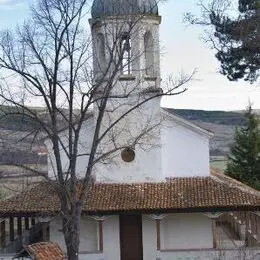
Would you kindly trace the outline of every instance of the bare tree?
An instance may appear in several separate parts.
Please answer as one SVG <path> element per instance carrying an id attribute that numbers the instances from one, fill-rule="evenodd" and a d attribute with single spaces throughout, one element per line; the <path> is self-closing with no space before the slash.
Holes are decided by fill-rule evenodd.
<path id="1" fill-rule="evenodd" d="M 2 104 L 13 107 L 4 115 L 20 115 L 35 122 L 30 134 L 35 141 L 40 133 L 44 133 L 53 148 L 53 165 L 56 179 L 54 183 L 48 176 L 44 176 L 55 188 L 60 201 L 64 236 L 67 248 L 68 259 L 73 260 L 78 258 L 80 218 L 85 198 L 95 165 L 112 159 L 115 154 L 123 149 L 147 142 L 160 120 L 153 122 L 153 118 L 146 119 L 137 132 L 133 133 L 123 127 L 129 115 L 134 113 L 150 101 L 165 95 L 175 95 L 185 91 L 183 85 L 190 80 L 191 76 L 184 77 L 174 82 L 170 82 L 164 90 L 151 88 L 143 89 L 141 96 L 139 87 L 142 83 L 142 79 L 135 80 L 135 84 L 118 84 L 122 72 L 131 70 L 130 63 L 134 63 L 143 53 L 135 50 L 129 55 L 130 49 L 128 36 L 140 30 L 138 23 L 142 17 L 133 15 L 116 20 L 113 27 L 107 27 L 104 35 L 114 44 L 105 44 L 106 62 L 95 62 L 93 67 L 91 61 L 102 61 L 103 53 L 96 53 L 95 48 L 92 44 L 91 34 L 85 26 L 87 14 L 90 8 L 91 1 L 85 0 L 39 0 L 36 6 L 32 8 L 32 18 L 13 33 L 9 31 L 2 31 L 0 41 L 0 69 L 2 77 L 0 95 Z M 83 153 L 79 147 L 81 143 L 80 136 L 84 123 L 88 122 L 89 115 L 93 112 L 93 106 L 95 111 L 93 132 L 91 136 L 90 145 Z M 83 176 L 77 176 L 77 166 L 81 156 L 88 156 L 88 162 Z M 32 100 L 45 108 L 40 114 L 29 106 Z M 123 132 L 127 138 L 122 142 L 118 142 L 117 137 Z M 62 152 L 66 157 L 69 163 L 65 166 L 62 161 Z M 22 166 L 22 167 L 41 175 L 37 170 Z M 101 55 L 100 59 L 95 59 L 96 55 Z M 113 112 L 113 118 L 109 121 L 109 117 Z M 61 135 L 60 129 L 66 129 Z M 136 97 L 129 101 L 131 95 Z M 154 65 L 150 60 L 149 65 Z"/>

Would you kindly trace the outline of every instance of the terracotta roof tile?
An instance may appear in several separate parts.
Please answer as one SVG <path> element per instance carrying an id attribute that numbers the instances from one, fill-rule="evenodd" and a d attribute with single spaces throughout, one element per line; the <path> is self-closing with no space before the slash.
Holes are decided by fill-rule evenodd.
<path id="1" fill-rule="evenodd" d="M 153 212 L 174 211 L 178 212 L 185 211 L 199 211 L 215 209 L 222 210 L 260 210 L 260 192 L 251 189 L 241 183 L 237 184 L 229 179 L 215 175 L 210 177 L 172 178 L 165 182 L 153 183 L 115 184 L 95 183 L 90 185 L 84 209 L 83 211 L 90 214 L 109 214 L 134 211 L 147 212 Z M 16 196 L 0 202 L 0 214 L 54 214 L 60 212 L 60 204 L 54 188 L 50 183 L 44 182 Z"/>
<path id="2" fill-rule="evenodd" d="M 57 243 L 49 242 L 41 242 L 39 243 L 38 243 L 26 246 L 26 248 L 25 248 L 30 255 L 36 260 L 64 260 L 65 258 L 65 256 L 60 247 Z"/>

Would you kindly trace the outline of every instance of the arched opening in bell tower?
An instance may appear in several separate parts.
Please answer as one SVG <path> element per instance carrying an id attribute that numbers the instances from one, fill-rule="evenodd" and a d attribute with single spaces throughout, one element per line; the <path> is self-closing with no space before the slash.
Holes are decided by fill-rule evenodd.
<path id="1" fill-rule="evenodd" d="M 154 40 L 151 32 L 149 31 L 147 31 L 144 36 L 144 46 L 145 64 L 145 70 L 146 76 L 154 76 Z"/>
<path id="2" fill-rule="evenodd" d="M 131 39 L 129 33 L 123 33 L 122 38 L 121 36 L 120 49 L 121 68 L 121 73 L 124 75 L 130 75 L 132 74 L 131 49 L 132 45 L 131 43 Z"/>
<path id="3" fill-rule="evenodd" d="M 106 61 L 105 52 L 105 39 L 103 34 L 102 33 L 98 33 L 97 36 L 97 42 L 98 64 L 100 71 L 103 71 L 105 66 Z"/>

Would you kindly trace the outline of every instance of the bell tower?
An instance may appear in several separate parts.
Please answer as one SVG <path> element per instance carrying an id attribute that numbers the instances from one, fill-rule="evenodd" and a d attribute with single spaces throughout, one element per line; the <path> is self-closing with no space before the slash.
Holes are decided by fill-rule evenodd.
<path id="1" fill-rule="evenodd" d="M 159 142 L 160 144 L 160 131 L 154 126 L 159 125 L 160 117 L 160 95 L 162 91 L 160 85 L 160 61 L 159 28 L 161 21 L 156 0 L 94 0 L 92 7 L 92 18 L 90 22 L 92 33 L 94 82 L 98 87 L 97 95 L 103 95 L 109 86 L 111 90 L 108 99 L 106 112 L 102 124 L 102 132 L 106 131 L 112 124 L 113 126 L 102 142 L 100 153 L 105 151 L 116 150 L 110 158 L 106 158 L 107 162 L 101 163 L 96 166 L 95 172 L 97 181 L 124 182 L 154 181 L 161 179 L 161 164 Z M 98 114 L 98 102 L 94 107 L 94 116 Z M 114 124 L 120 118 L 119 123 Z"/>

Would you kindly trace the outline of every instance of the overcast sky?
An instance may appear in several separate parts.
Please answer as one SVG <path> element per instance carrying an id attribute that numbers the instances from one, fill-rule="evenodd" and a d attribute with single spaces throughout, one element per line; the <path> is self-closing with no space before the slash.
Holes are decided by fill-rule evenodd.
<path id="1" fill-rule="evenodd" d="M 163 105 L 178 108 L 203 109 L 212 110 L 238 110 L 243 109 L 247 106 L 249 99 L 253 103 L 253 107 L 260 109 L 260 83 L 253 85 L 248 84 L 243 81 L 235 82 L 229 82 L 225 77 L 218 73 L 219 65 L 214 56 L 214 52 L 199 39 L 202 32 L 201 28 L 186 26 L 182 21 L 184 12 L 191 11 L 197 14 L 196 0 L 167 0 L 169 1 L 160 7 L 160 13 L 162 17 L 161 34 L 161 39 L 162 59 L 161 65 L 163 78 L 170 74 L 177 76 L 181 71 L 189 73 L 195 69 L 197 70 L 195 78 L 189 85 L 188 91 L 184 94 L 169 98 L 163 101 Z M 21 23 L 29 14 L 29 3 L 33 0 L 0 0 L 0 29 L 13 28 L 17 23 Z"/>

